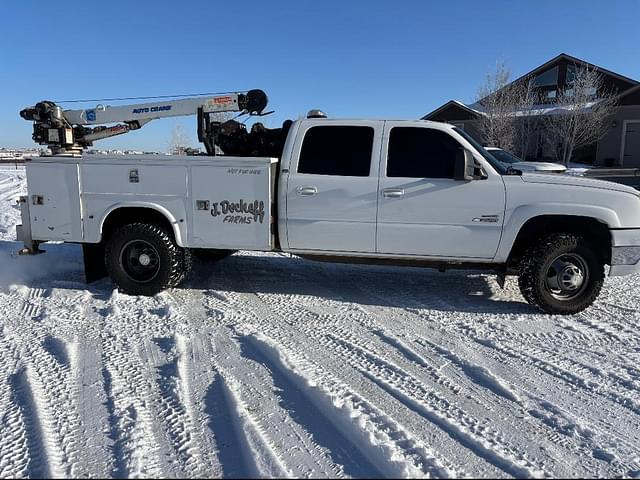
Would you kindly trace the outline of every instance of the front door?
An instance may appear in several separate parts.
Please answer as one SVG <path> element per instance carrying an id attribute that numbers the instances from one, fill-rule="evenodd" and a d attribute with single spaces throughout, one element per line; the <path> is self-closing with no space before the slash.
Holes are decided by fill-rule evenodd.
<path id="1" fill-rule="evenodd" d="M 636 168 L 640 167 L 640 120 L 636 121 L 626 121 L 625 126 L 623 146 L 623 160 L 622 165 L 627 168 Z"/>
<path id="2" fill-rule="evenodd" d="M 402 126 L 393 122 L 385 122 L 381 164 L 377 240 L 377 252 L 388 254 L 406 254 L 420 256 L 489 259 L 494 257 L 500 240 L 505 206 L 505 188 L 501 176 L 493 171 L 486 171 L 486 178 L 469 181 L 454 181 L 454 164 L 457 152 L 463 147 L 458 139 L 451 135 L 450 130 L 430 128 L 418 123 L 413 126 Z"/>
<path id="3" fill-rule="evenodd" d="M 303 141 L 294 147 L 298 161 L 292 161 L 287 184 L 287 238 L 289 249 L 312 251 L 360 252 L 369 253 L 375 252 L 375 237 L 377 202 L 378 168 L 383 122 L 367 121 L 340 122 L 340 125 L 332 125 L 330 120 L 306 123 L 298 136 Z"/>

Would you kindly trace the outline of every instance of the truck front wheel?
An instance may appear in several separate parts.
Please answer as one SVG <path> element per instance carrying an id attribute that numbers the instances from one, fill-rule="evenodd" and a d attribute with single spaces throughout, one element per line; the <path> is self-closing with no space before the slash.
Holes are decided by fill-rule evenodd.
<path id="1" fill-rule="evenodd" d="M 604 261 L 595 248 L 582 236 L 570 234 L 550 234 L 540 239 L 538 243 L 525 254 L 520 267 L 519 286 L 522 293 L 527 302 L 550 314 L 572 314 L 582 311 L 591 305 L 598 296 L 604 281 Z"/>
<path id="2" fill-rule="evenodd" d="M 142 295 L 151 296 L 167 288 L 175 286 L 183 280 L 190 265 L 190 259 L 189 252 L 177 246 L 171 235 L 155 224 L 135 223 L 122 226 L 107 241 L 105 252 L 105 262 L 107 270 L 121 292 L 133 295 Z"/>

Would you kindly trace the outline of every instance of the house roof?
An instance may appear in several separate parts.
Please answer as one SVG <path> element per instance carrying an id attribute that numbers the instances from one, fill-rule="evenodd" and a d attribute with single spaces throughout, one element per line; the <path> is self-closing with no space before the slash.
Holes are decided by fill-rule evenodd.
<path id="1" fill-rule="evenodd" d="M 532 77 L 547 70 L 557 63 L 563 60 L 576 64 L 587 66 L 596 70 L 604 74 L 609 75 L 622 81 L 628 83 L 632 86 L 619 95 L 621 98 L 633 92 L 640 90 L 640 82 L 604 68 L 564 53 L 560 54 L 514 80 L 510 84 Z M 422 117 L 422 119 L 428 119 L 432 118 L 443 111 L 452 106 L 456 106 L 465 110 L 474 115 L 484 115 L 481 103 L 482 99 L 468 105 L 456 100 L 451 100 L 429 113 Z M 534 109 L 539 112 L 554 110 L 546 107 L 542 107 Z"/>
<path id="2" fill-rule="evenodd" d="M 632 94 L 640 92 L 640 82 L 639 84 L 627 90 L 620 94 L 618 98 L 621 99 Z"/>
<path id="3" fill-rule="evenodd" d="M 476 109 L 472 107 L 474 106 L 467 105 L 460 101 L 453 99 L 447 102 L 435 110 L 425 115 L 420 119 L 427 120 L 435 116 L 448 108 L 453 106 L 458 107 L 468 112 L 473 115 L 483 115 L 484 113 Z"/>
<path id="4" fill-rule="evenodd" d="M 584 65 L 597 70 L 598 71 L 614 77 L 637 86 L 640 82 L 631 78 L 622 75 L 586 61 L 564 53 L 560 53 L 560 54 L 541 65 L 519 77 L 510 83 L 514 83 L 528 77 L 533 76 L 546 70 L 555 64 L 562 60 L 566 60 L 572 63 Z"/>

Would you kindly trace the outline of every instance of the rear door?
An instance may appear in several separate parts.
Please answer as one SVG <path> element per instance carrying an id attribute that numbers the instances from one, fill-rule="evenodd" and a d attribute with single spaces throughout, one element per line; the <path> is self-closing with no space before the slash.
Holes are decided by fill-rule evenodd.
<path id="1" fill-rule="evenodd" d="M 487 178 L 468 181 L 454 181 L 454 163 L 456 154 L 463 146 L 458 139 L 451 135 L 450 130 L 431 128 L 422 123 L 410 124 L 403 122 L 386 122 L 381 165 L 379 206 L 377 236 L 378 253 L 424 256 L 489 259 L 495 255 L 501 235 L 505 204 L 505 189 L 501 176 L 493 171 L 486 171 Z"/>
<path id="2" fill-rule="evenodd" d="M 378 171 L 383 121 L 342 121 L 338 124 L 328 120 L 319 120 L 314 122 L 305 122 L 300 128 L 295 145 L 287 183 L 286 211 L 287 238 L 289 249 L 311 251 L 360 252 L 375 253 L 375 238 L 377 203 Z"/>

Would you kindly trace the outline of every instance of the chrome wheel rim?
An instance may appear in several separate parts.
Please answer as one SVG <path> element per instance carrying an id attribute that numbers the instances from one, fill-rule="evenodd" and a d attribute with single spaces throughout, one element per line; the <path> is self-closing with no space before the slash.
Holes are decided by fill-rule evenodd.
<path id="1" fill-rule="evenodd" d="M 589 278 L 589 271 L 586 260 L 580 255 L 575 253 L 569 253 L 558 256 L 550 263 L 545 275 L 545 286 L 553 298 L 562 301 L 568 301 L 574 299 L 582 294 L 587 286 Z"/>
<path id="2" fill-rule="evenodd" d="M 120 257 L 120 266 L 129 279 L 137 283 L 149 283 L 158 275 L 160 268 L 160 257 L 156 248 L 150 243 L 144 240 L 133 240 L 128 242 L 122 247 Z"/>

